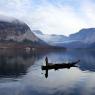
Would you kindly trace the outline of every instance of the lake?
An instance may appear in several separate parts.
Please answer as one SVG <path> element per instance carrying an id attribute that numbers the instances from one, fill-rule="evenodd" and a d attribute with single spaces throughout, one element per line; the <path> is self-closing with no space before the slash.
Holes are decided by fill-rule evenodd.
<path id="1" fill-rule="evenodd" d="M 0 95 L 95 95 L 95 54 L 95 50 L 93 50 L 87 49 L 89 50 L 83 49 L 77 49 L 75 50 L 71 50 L 59 51 L 61 50 L 54 52 L 55 51 L 49 52 L 39 52 L 41 53 L 33 52 L 32 54 L 28 53 L 19 53 L 15 52 L 11 53 L 3 53 L 0 51 L 1 52 L 0 55 Z M 43 70 L 41 68 L 42 65 L 45 65 L 45 58 L 47 55 L 49 62 L 55 63 L 70 62 L 80 60 L 80 61 L 77 65 L 76 63 L 76 67 L 67 68 L 55 70 L 54 69 L 50 70 L 48 70 L 48 76 L 46 79 L 45 74 L 46 72 Z"/>

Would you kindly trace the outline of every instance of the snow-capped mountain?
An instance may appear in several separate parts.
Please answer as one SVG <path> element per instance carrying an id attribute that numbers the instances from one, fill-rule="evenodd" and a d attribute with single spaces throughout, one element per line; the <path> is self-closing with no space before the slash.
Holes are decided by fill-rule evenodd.
<path id="1" fill-rule="evenodd" d="M 63 35 L 57 35 L 53 34 L 51 35 L 47 34 L 43 34 L 40 30 L 32 30 L 35 34 L 37 36 L 41 39 L 45 41 L 47 43 L 51 45 L 55 45 L 55 43 L 58 43 L 63 42 L 67 40 L 67 37 Z"/>
<path id="2" fill-rule="evenodd" d="M 33 46 L 35 45 L 38 46 L 48 46 L 45 42 L 36 36 L 31 30 L 29 26 L 25 23 L 17 19 L 9 17 L 5 17 L 5 16 L 1 18 L 0 19 L 0 46 L 3 46 L 7 44 L 7 46 L 9 42 L 11 45 L 21 43 L 23 43 L 23 45 L 28 45 L 26 44 L 30 45 L 29 44 Z"/>
<path id="3" fill-rule="evenodd" d="M 13 48 L 18 49 L 18 48 L 22 50 L 28 49 L 27 48 L 32 50 L 34 48 L 38 51 L 44 50 L 43 51 L 49 50 L 58 49 L 60 48 L 56 46 L 51 46 L 49 45 L 44 41 L 35 35 L 31 30 L 29 26 L 25 23 L 17 19 L 8 17 L 9 18 L 4 17 L 2 20 L 0 17 L 0 48 L 11 48 L 9 49 Z M 64 47 L 61 49 L 65 49 Z M 41 34 L 40 32 L 39 34 Z"/>
<path id="4" fill-rule="evenodd" d="M 95 28 L 86 28 L 88 29 L 83 29 L 78 32 L 79 33 L 72 34 L 69 36 L 69 40 L 81 41 L 82 42 L 87 44 L 91 44 L 95 42 Z"/>
<path id="5" fill-rule="evenodd" d="M 56 43 L 56 45 L 68 47 L 66 48 L 91 48 L 95 47 L 95 28 L 86 28 L 88 29 L 83 29 L 78 32 L 74 34 L 72 34 L 69 36 L 67 41 L 64 42 L 66 43 Z"/>
<path id="6" fill-rule="evenodd" d="M 11 21 L 10 22 L 8 21 L 0 21 L 0 40 L 10 40 L 19 41 L 17 42 L 22 41 L 25 39 L 33 41 L 38 41 L 39 40 L 38 37 L 36 37 L 32 31 L 30 29 L 28 25 L 24 23 L 19 21 L 20 20 L 15 20 Z"/>
<path id="7" fill-rule="evenodd" d="M 48 35 L 41 33 L 42 32 L 37 30 L 37 32 L 35 31 L 33 31 L 38 37 L 42 39 L 46 42 L 52 45 L 63 47 L 70 48 L 90 48 L 91 46 L 91 48 L 95 47 L 95 28 L 86 28 L 88 29 L 83 29 L 76 33 L 72 34 L 68 37 L 67 37 L 63 35 Z"/>

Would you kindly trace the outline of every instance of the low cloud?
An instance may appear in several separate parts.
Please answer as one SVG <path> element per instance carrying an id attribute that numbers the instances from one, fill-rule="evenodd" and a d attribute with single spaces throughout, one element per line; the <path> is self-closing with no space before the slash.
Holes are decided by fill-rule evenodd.
<path id="1" fill-rule="evenodd" d="M 94 0 L 75 0 L 71 2 L 71 0 L 68 0 L 68 2 L 65 0 L 60 0 L 59 2 L 56 0 L 54 1 L 56 2 L 50 2 L 50 0 L 17 0 L 1 0 L 0 3 L 2 3 L 2 6 L 0 6 L 0 14 L 15 17 L 24 21 L 30 25 L 31 29 L 39 29 L 45 33 L 48 34 L 61 34 L 68 35 L 75 32 L 79 31 L 82 28 L 93 27 L 95 26 L 94 21 L 95 23 L 95 13 L 94 11 L 95 7 L 95 2 L 92 1 Z M 73 3 L 77 2 L 76 3 L 76 4 Z M 80 6 L 75 6 L 78 5 Z M 53 1 L 55 0 L 51 0 Z"/>

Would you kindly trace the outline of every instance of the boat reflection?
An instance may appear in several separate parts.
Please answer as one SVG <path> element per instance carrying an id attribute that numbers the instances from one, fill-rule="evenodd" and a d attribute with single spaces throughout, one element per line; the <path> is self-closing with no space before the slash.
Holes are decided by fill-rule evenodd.
<path id="1" fill-rule="evenodd" d="M 41 66 L 41 69 L 44 70 L 45 70 L 45 77 L 48 78 L 48 70 L 55 69 L 53 70 L 64 69 L 65 68 L 70 69 L 72 67 L 78 67 L 75 65 L 81 61 L 79 60 L 74 62 L 62 63 L 52 64 L 54 63 L 48 63 L 48 58 L 47 57 L 45 58 L 46 66 Z"/>

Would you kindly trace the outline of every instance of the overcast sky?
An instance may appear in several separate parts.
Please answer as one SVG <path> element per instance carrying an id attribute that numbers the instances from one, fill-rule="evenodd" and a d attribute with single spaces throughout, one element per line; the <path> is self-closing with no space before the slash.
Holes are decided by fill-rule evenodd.
<path id="1" fill-rule="evenodd" d="M 28 24 L 31 28 L 31 29 L 35 29 L 40 30 L 44 33 L 49 34 L 59 34 L 68 35 L 72 33 L 78 32 L 80 29 L 84 28 L 95 27 L 95 0 L 0 0 L 0 15 L 3 16 L 11 16 L 20 19 Z"/>

